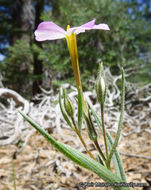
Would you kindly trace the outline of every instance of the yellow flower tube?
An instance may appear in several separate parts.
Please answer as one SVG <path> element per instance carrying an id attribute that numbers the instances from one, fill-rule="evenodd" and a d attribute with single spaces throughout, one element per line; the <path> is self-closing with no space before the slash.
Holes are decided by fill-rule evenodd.
<path id="1" fill-rule="evenodd" d="M 82 87 L 80 75 L 79 64 L 78 55 L 77 42 L 76 38 L 76 34 L 71 32 L 71 34 L 70 35 L 66 35 L 66 38 L 69 51 L 71 59 L 73 69 L 74 75 L 76 82 L 77 89 L 79 89 L 80 88 L 82 93 L 82 90 L 83 92 Z M 69 27 L 70 27 L 68 24 L 67 29 L 67 31 Z"/>

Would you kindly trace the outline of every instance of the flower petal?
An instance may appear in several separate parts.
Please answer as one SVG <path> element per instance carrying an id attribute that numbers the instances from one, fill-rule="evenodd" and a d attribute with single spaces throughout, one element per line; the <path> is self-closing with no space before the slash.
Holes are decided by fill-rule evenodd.
<path id="1" fill-rule="evenodd" d="M 78 27 L 75 27 L 69 28 L 67 32 L 68 32 L 68 34 L 72 33 L 70 32 L 78 34 L 84 32 L 86 31 L 84 30 L 91 30 L 93 27 L 95 23 L 95 19 L 91 20 L 93 21 L 89 21 L 89 22 L 82 25 Z"/>
<path id="2" fill-rule="evenodd" d="M 93 29 L 99 29 L 106 30 L 110 30 L 109 26 L 106 24 L 97 24 L 99 25 L 94 25 Z"/>
<path id="3" fill-rule="evenodd" d="M 89 21 L 89 22 L 82 25 L 80 27 L 92 29 L 95 23 L 95 19 L 91 20 L 93 21 Z"/>
<path id="4" fill-rule="evenodd" d="M 44 22 L 40 23 L 36 31 L 35 32 L 36 40 L 38 41 L 53 40 L 64 38 L 67 33 L 65 30 L 54 23 L 52 22 Z"/>
<path id="5" fill-rule="evenodd" d="M 95 25 L 95 19 L 93 19 L 93 20 L 78 27 L 69 28 L 67 32 L 68 34 L 69 35 L 72 31 L 72 33 L 76 33 L 77 34 L 85 32 L 86 30 L 99 29 L 106 30 L 110 30 L 107 24 L 101 24 Z"/>

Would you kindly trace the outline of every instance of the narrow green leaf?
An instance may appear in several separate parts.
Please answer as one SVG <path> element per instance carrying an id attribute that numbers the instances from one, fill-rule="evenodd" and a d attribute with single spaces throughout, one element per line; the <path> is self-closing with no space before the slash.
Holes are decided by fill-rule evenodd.
<path id="1" fill-rule="evenodd" d="M 74 130 L 74 127 L 67 114 L 62 103 L 61 98 L 61 91 L 60 89 L 59 96 L 59 103 L 62 114 L 68 125 Z"/>
<path id="2" fill-rule="evenodd" d="M 100 156 L 98 155 L 96 155 L 96 158 L 99 163 L 104 166 L 104 164 Z"/>
<path id="3" fill-rule="evenodd" d="M 115 153 L 113 157 L 113 161 L 115 170 L 116 170 L 116 174 L 125 182 L 126 182 L 126 178 L 122 162 L 120 155 L 117 149 L 116 149 Z M 91 112 L 92 110 L 92 115 L 93 115 L 99 128 L 100 128 L 101 133 L 103 134 L 103 131 L 101 121 L 100 119 L 92 107 L 93 106 L 90 106 Z M 106 132 L 107 142 L 110 149 L 110 151 L 113 143 L 113 142 L 112 138 L 106 128 Z"/>
<path id="4" fill-rule="evenodd" d="M 122 181 L 121 179 L 99 163 L 82 153 L 71 147 L 62 143 L 57 142 L 57 141 L 52 137 L 43 129 L 37 124 L 33 121 L 26 115 L 23 113 L 19 111 L 19 112 L 25 119 L 27 121 L 37 130 L 45 137 L 48 142 L 67 157 L 73 161 L 77 164 L 85 168 L 94 172 L 95 173 L 106 182 L 110 183 L 115 190 L 126 190 L 130 189 L 126 187 L 115 187 L 116 182 L 117 183 L 121 183 Z"/>
<path id="5" fill-rule="evenodd" d="M 85 114 L 85 111 L 84 113 L 84 117 L 87 129 L 89 138 L 93 141 L 96 142 L 98 137 L 97 133 L 94 126 L 91 118 L 90 115 L 89 111 L 88 110 L 88 115 Z"/>
<path id="6" fill-rule="evenodd" d="M 124 111 L 125 95 L 125 82 L 124 71 L 122 68 L 122 91 L 121 100 L 122 98 L 121 103 L 121 112 L 119 121 L 118 125 L 118 129 L 116 134 L 114 142 L 112 146 L 112 148 L 108 157 L 107 162 L 108 163 L 110 164 L 111 160 L 112 157 L 115 151 L 118 144 L 118 142 L 119 140 L 122 127 L 123 117 Z"/>
<path id="7" fill-rule="evenodd" d="M 83 114 L 82 103 L 82 99 L 81 90 L 79 87 L 78 94 L 78 128 L 81 133 L 82 121 Z"/>

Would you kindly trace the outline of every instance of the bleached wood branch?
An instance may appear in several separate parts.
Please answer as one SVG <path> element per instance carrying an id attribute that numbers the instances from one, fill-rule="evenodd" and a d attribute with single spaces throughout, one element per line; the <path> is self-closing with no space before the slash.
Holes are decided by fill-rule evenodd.
<path id="1" fill-rule="evenodd" d="M 130 154 L 121 152 L 119 153 L 125 156 L 139 158 L 143 158 L 144 159 L 151 160 L 151 157 L 147 156 L 140 155 Z"/>
<path id="2" fill-rule="evenodd" d="M 19 106 L 23 107 L 23 111 L 26 113 L 30 112 L 29 111 L 29 102 L 22 97 L 21 95 L 14 91 L 6 88 L 0 88 L 0 97 L 4 97 L 7 101 L 8 104 L 9 102 L 9 107 L 6 106 L 1 103 L 1 107 L 2 109 L 0 111 L 1 118 L 0 119 L 1 123 L 0 128 L 0 145 L 4 145 L 8 144 L 15 143 L 20 139 L 21 133 L 21 128 L 20 126 L 22 118 L 21 117 L 17 117 L 17 107 Z"/>
<path id="3" fill-rule="evenodd" d="M 15 143 L 24 135 L 25 137 L 25 144 L 27 143 L 29 138 L 31 137 L 35 130 L 32 129 L 22 118 L 16 111 L 18 109 L 22 109 L 23 112 L 28 115 L 34 120 L 41 125 L 44 129 L 55 130 L 60 134 L 64 127 L 68 127 L 62 116 L 58 102 L 58 95 L 54 94 L 53 90 L 46 91 L 45 89 L 42 89 L 42 94 L 40 94 L 35 97 L 40 103 L 38 104 L 30 103 L 15 91 L 5 88 L 0 88 L 0 97 L 4 97 L 7 101 L 7 105 L 4 103 L 0 102 L 0 145 Z M 133 133 L 139 133 L 143 130 L 149 133 L 151 133 L 151 117 L 150 119 L 151 111 L 151 95 L 147 96 L 145 95 L 151 93 L 151 84 L 146 85 L 141 89 L 136 89 L 135 84 L 131 84 L 127 82 L 126 91 L 125 113 L 124 116 L 124 125 L 128 126 L 129 130 L 128 132 L 123 131 L 122 133 L 125 137 Z M 113 76 L 109 68 L 105 68 L 105 73 L 107 85 L 109 87 L 107 90 L 107 96 L 105 104 L 105 124 L 107 128 L 111 131 L 116 132 L 118 124 L 120 113 L 121 92 L 117 84 L 117 80 L 121 80 L 121 76 Z M 91 84 L 94 86 L 94 90 L 86 92 L 84 92 L 84 97 L 90 105 L 92 105 L 98 114 L 100 116 L 100 106 L 97 102 L 96 94 L 95 89 L 95 82 L 91 80 Z M 77 96 L 77 92 L 76 88 L 69 84 L 62 85 L 68 90 L 70 90 L 69 96 L 72 101 L 77 113 L 77 104 L 75 100 Z M 148 128 L 143 129 L 143 126 L 145 126 Z M 75 117 L 77 116 L 75 113 Z"/>
<path id="4" fill-rule="evenodd" d="M 23 106 L 24 108 L 23 112 L 24 111 L 26 113 L 28 113 L 29 109 L 29 102 L 22 97 L 21 95 L 14 91 L 6 88 L 0 88 L 0 96 L 4 96 L 6 98 L 12 98 L 19 106 Z"/>

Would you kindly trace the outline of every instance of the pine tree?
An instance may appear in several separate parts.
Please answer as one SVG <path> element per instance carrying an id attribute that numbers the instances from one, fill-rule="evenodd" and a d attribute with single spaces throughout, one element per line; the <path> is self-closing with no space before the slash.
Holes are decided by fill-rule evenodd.
<path id="1" fill-rule="evenodd" d="M 3 14 L 10 19 L 8 20 L 6 19 L 4 26 L 5 26 L 4 31 L 1 37 L 7 40 L 3 42 L 4 46 L 7 42 L 8 50 L 3 50 L 7 56 L 4 61 L 4 64 L 0 67 L 5 71 L 4 84 L 9 87 L 21 93 L 31 96 L 31 91 L 33 95 L 40 93 L 40 88 L 39 86 L 42 82 L 42 61 L 38 59 L 38 55 L 34 51 L 32 46 L 35 42 L 34 37 L 34 31 L 39 23 L 40 21 L 40 17 L 43 11 L 44 7 L 44 0 L 35 1 L 37 0 L 15 0 L 12 2 L 7 0 L 0 5 L 5 10 Z M 41 44 L 36 44 L 39 46 Z"/>

